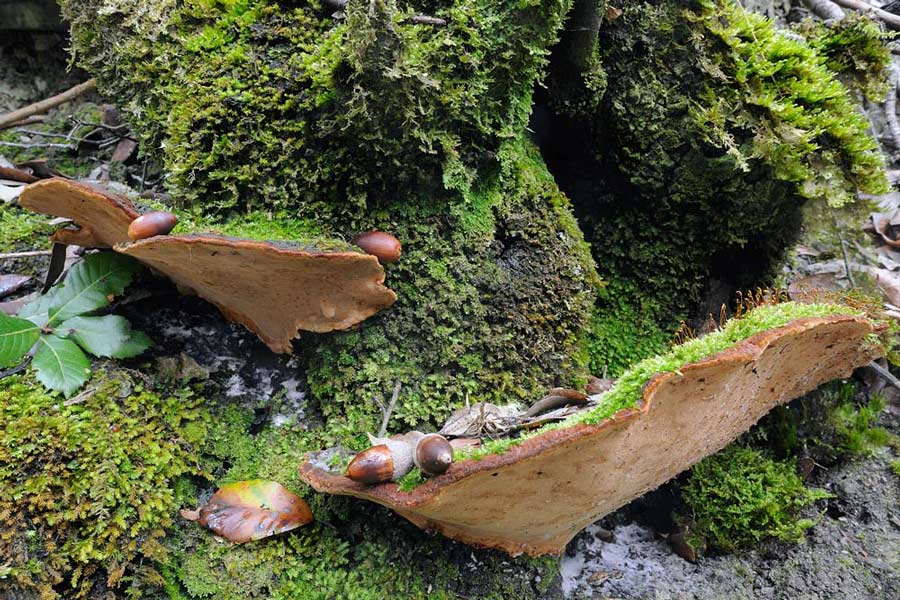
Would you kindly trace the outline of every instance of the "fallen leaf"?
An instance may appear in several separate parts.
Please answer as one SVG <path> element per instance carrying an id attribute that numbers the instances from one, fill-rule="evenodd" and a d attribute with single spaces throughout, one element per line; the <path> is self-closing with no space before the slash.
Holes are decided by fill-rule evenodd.
<path id="1" fill-rule="evenodd" d="M 0 274 L 0 298 L 2 298 L 12 294 L 20 290 L 31 280 L 30 276 L 14 274 Z"/>
<path id="2" fill-rule="evenodd" d="M 225 485 L 216 492 L 205 505 L 197 511 L 182 510 L 180 515 L 189 520 L 195 520 L 218 535 L 236 543 L 243 543 L 261 539 L 288 531 L 310 523 L 313 519 L 310 509 L 304 500 L 275 481 L 255 480 L 248 480 Z"/>
<path id="3" fill-rule="evenodd" d="M 118 142 L 110 160 L 113 162 L 124 162 L 131 157 L 137 147 L 137 142 L 129 138 L 123 138 Z"/>
<path id="4" fill-rule="evenodd" d="M 871 273 L 874 276 L 877 287 L 881 290 L 886 299 L 892 304 L 896 306 L 900 306 L 900 276 L 885 269 L 872 269 Z"/>

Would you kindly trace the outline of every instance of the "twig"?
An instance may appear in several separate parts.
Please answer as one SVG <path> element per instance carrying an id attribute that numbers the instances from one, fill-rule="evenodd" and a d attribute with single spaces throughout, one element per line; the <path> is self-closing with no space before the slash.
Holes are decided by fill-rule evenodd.
<path id="1" fill-rule="evenodd" d="M 898 121 L 897 108 L 897 104 L 898 84 L 900 84 L 900 72 L 895 64 L 892 63 L 890 68 L 889 89 L 884 108 L 887 122 L 891 136 L 895 152 L 900 152 L 900 121 Z"/>
<path id="2" fill-rule="evenodd" d="M 851 287 L 855 288 L 856 284 L 851 270 L 847 250 L 847 243 L 844 239 L 841 233 L 839 224 L 835 216 L 834 222 L 840 243 L 845 269 L 845 272 Z"/>
<path id="3" fill-rule="evenodd" d="M 42 114 L 58 106 L 96 89 L 96 80 L 92 78 L 62 93 L 0 116 L 0 130 L 8 125 L 38 114 Z"/>
<path id="4" fill-rule="evenodd" d="M 846 13 L 836 4 L 831 0 L 804 0 L 804 4 L 817 16 L 825 20 L 840 20 L 846 17 Z"/>
<path id="5" fill-rule="evenodd" d="M 397 402 L 402 384 L 398 381 L 395 385 L 391 399 L 387 407 L 383 412 L 383 418 L 380 430 L 379 431 L 378 437 L 385 437 L 387 430 L 388 422 Z"/>
<path id="6" fill-rule="evenodd" d="M 34 124 L 44 123 L 46 118 L 42 115 L 36 115 L 19 121 L 2 126 L 0 126 L 0 130 L 16 127 L 22 127 Z"/>
<path id="7" fill-rule="evenodd" d="M 860 0 L 833 0 L 835 4 L 848 8 L 873 15 L 877 17 L 890 26 L 895 29 L 900 29 L 900 16 L 894 14 L 871 5 Z"/>
<path id="8" fill-rule="evenodd" d="M 417 14 L 412 16 L 404 22 L 406 23 L 438 26 L 444 26 L 448 23 L 445 19 L 426 15 L 421 15 Z"/>
<path id="9" fill-rule="evenodd" d="M 900 380 L 896 377 L 887 369 L 883 367 L 876 362 L 875 361 L 871 361 L 868 366 L 885 379 L 886 381 L 899 390 L 900 390 Z"/>
<path id="10" fill-rule="evenodd" d="M 1 260 L 39 256 L 50 255 L 53 253 L 48 250 L 43 250 L 41 251 L 26 251 L 22 252 L 6 253 L 0 254 L 0 260 Z"/>
<path id="11" fill-rule="evenodd" d="M 9 369 L 0 371 L 0 380 L 6 378 L 24 371 L 32 360 L 32 356 L 30 354 L 25 357 L 23 361 L 17 365 Z"/>
<path id="12" fill-rule="evenodd" d="M 45 148 L 75 150 L 76 148 L 68 144 L 52 143 L 21 143 L 0 141 L 0 146 L 20 148 L 24 149 Z"/>

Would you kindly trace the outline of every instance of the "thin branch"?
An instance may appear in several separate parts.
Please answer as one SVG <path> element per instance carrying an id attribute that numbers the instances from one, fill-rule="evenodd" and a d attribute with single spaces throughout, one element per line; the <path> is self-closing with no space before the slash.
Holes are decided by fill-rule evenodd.
<path id="1" fill-rule="evenodd" d="M 96 80 L 92 78 L 62 93 L 0 116 L 0 130 L 6 126 L 23 120 L 34 115 L 42 114 L 58 106 L 96 89 Z"/>
<path id="2" fill-rule="evenodd" d="M 447 21 L 445 19 L 426 15 L 417 14 L 412 16 L 404 22 L 406 23 L 438 26 L 443 26 L 447 25 Z"/>
<path id="3" fill-rule="evenodd" d="M 388 422 L 398 399 L 401 387 L 401 382 L 398 381 L 395 385 L 391 399 L 387 407 L 383 412 L 383 418 L 380 430 L 379 431 L 378 437 L 385 437 L 387 430 Z"/>
<path id="4" fill-rule="evenodd" d="M 900 85 L 900 72 L 895 64 L 892 63 L 890 68 L 889 89 L 884 108 L 887 122 L 891 136 L 895 152 L 900 152 L 900 121 L 898 121 L 897 108 L 897 103 L 898 85 Z"/>
<path id="5" fill-rule="evenodd" d="M 846 17 L 846 13 L 832 0 L 804 0 L 804 4 L 817 16 L 825 20 L 840 20 Z"/>
<path id="6" fill-rule="evenodd" d="M 30 257 L 47 255 L 48 256 L 52 254 L 52 252 L 48 250 L 44 250 L 42 251 L 26 251 L 22 252 L 6 253 L 0 254 L 0 260 L 12 259 Z"/>
<path id="7" fill-rule="evenodd" d="M 899 390 L 900 390 L 900 380 L 896 377 L 887 369 L 883 367 L 875 361 L 871 361 L 868 366 L 885 379 L 886 381 Z"/>
<path id="8" fill-rule="evenodd" d="M 2 126 L 0 126 L 0 130 L 16 127 L 22 127 L 34 124 L 39 124 L 45 122 L 45 116 L 41 115 L 36 115 L 19 121 Z"/>
<path id="9" fill-rule="evenodd" d="M 43 148 L 75 150 L 77 149 L 73 146 L 68 144 L 36 142 L 37 143 L 21 143 L 0 141 L 0 146 L 26 149 Z"/>
<path id="10" fill-rule="evenodd" d="M 849 8 L 855 10 L 875 16 L 890 26 L 895 29 L 900 29 L 900 16 L 894 14 L 871 5 L 866 2 L 859 0 L 833 0 L 835 4 L 845 8 Z"/>
<path id="11" fill-rule="evenodd" d="M 15 366 L 6 370 L 0 371 L 0 380 L 11 376 L 19 373 L 25 370 L 32 360 L 32 356 L 29 354 L 24 358 L 22 362 Z"/>

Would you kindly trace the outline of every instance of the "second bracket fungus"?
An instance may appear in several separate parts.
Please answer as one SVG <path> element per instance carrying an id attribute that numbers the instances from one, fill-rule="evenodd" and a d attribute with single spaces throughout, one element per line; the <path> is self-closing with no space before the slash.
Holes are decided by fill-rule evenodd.
<path id="1" fill-rule="evenodd" d="M 443 475 L 436 476 L 406 493 L 390 482 L 370 486 L 324 470 L 312 457 L 300 467 L 301 477 L 318 491 L 362 498 L 387 506 L 420 527 L 475 546 L 496 548 L 514 555 L 560 554 L 568 543 L 582 528 L 674 477 L 704 457 L 719 450 L 747 430 L 769 410 L 869 362 L 880 351 L 868 341 L 875 327 L 864 317 L 833 315 L 796 319 L 781 327 L 765 330 L 713 356 L 683 366 L 676 372 L 658 373 L 647 382 L 638 403 L 596 423 L 576 422 L 547 429 L 499 453 L 455 461 Z"/>

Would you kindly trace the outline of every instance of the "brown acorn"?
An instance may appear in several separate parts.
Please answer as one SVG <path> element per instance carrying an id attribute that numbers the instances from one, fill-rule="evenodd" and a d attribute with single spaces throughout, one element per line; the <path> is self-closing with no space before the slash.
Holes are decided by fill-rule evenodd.
<path id="1" fill-rule="evenodd" d="M 453 459 L 453 449 L 450 443 L 444 437 L 439 434 L 428 434 L 421 438 L 418 442 L 415 449 L 414 458 L 415 464 L 427 475 L 432 476 L 441 474 L 447 471 Z"/>
<path id="2" fill-rule="evenodd" d="M 128 229 L 128 235 L 131 240 L 135 241 L 152 237 L 159 235 L 165 235 L 172 231 L 178 220 L 177 216 L 171 213 L 159 211 L 155 211 L 146 213 L 132 221 Z"/>
<path id="3" fill-rule="evenodd" d="M 381 264 L 396 262 L 400 258 L 402 250 L 401 244 L 397 238 L 387 233 L 379 231 L 369 231 L 357 235 L 352 241 L 353 244 L 359 247 L 369 254 L 377 257 Z"/>
<path id="4" fill-rule="evenodd" d="M 373 446 L 357 454 L 350 463 L 347 469 L 346 476 L 353 480 L 361 483 L 370 484 L 388 481 L 392 478 L 394 470 L 393 459 L 387 445 L 383 444 Z"/>
<path id="5" fill-rule="evenodd" d="M 407 441 L 384 438 L 377 438 L 370 436 L 373 446 L 360 453 L 351 461 L 347 471 L 347 477 L 355 481 L 369 484 L 390 481 L 396 481 L 411 470 L 413 464 L 412 447 Z"/>

